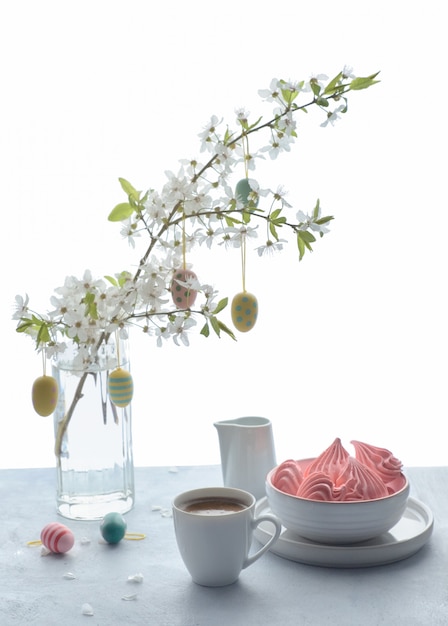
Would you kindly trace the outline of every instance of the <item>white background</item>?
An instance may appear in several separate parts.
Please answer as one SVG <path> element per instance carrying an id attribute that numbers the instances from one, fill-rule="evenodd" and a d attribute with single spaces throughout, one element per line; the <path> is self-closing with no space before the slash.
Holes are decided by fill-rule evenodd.
<path id="1" fill-rule="evenodd" d="M 347 63 L 361 76 L 380 70 L 381 84 L 350 96 L 348 114 L 333 128 L 321 128 L 319 115 L 299 116 L 299 137 L 292 152 L 262 166 L 257 176 L 262 187 L 286 186 L 293 207 L 309 212 L 319 196 L 324 212 L 335 216 L 331 231 L 299 265 L 294 244 L 276 258 L 249 257 L 246 287 L 257 295 L 261 313 L 255 329 L 233 341 L 192 335 L 190 348 L 158 347 L 138 334 L 132 341 L 132 368 L 136 389 L 133 405 L 135 461 L 137 465 L 182 465 L 220 462 L 215 420 L 246 415 L 265 415 L 273 421 L 278 460 L 317 455 L 337 437 L 361 440 L 391 449 L 406 465 L 445 464 L 447 320 L 446 287 L 447 248 L 446 163 L 446 34 L 441 2 L 339 1 L 262 3 L 257 1 L 215 3 L 203 0 L 152 3 L 139 0 L 4 1 L 0 10 L 1 99 L 0 143 L 2 274 L 2 322 L 0 467 L 53 466 L 52 421 L 35 415 L 30 402 L 31 382 L 41 374 L 41 362 L 28 338 L 17 335 L 11 318 L 15 294 L 27 292 L 36 310 L 46 310 L 53 290 L 70 274 L 80 275 L 89 267 L 96 277 L 134 267 L 139 260 L 106 217 L 113 206 L 124 199 L 117 178 L 122 175 L 140 189 L 162 188 L 165 169 L 177 170 L 179 159 L 199 156 L 198 134 L 213 113 L 234 125 L 234 107 L 246 106 L 255 118 L 272 110 L 259 99 L 257 89 L 268 87 L 271 78 L 308 79 L 314 73 L 336 74 Z M 202 282 L 214 283 L 224 297 L 241 290 L 239 253 L 214 250 L 190 259 Z"/>

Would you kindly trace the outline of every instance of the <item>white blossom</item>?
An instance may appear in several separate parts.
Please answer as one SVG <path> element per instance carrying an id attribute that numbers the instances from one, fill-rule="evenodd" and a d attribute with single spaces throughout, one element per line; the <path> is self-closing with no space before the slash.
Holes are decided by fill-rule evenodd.
<path id="1" fill-rule="evenodd" d="M 20 295 L 15 295 L 15 303 L 14 312 L 12 316 L 12 320 L 19 320 L 23 317 L 28 313 L 28 306 L 29 298 L 26 293 L 25 298 Z"/>

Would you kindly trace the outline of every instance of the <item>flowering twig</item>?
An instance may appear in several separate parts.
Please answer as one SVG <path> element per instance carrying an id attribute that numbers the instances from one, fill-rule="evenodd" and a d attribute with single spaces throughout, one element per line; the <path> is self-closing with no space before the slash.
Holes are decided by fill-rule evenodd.
<path id="1" fill-rule="evenodd" d="M 125 271 L 95 281 L 88 269 L 81 279 L 69 275 L 51 298 L 53 310 L 46 314 L 33 313 L 28 305 L 28 298 L 17 297 L 14 319 L 18 320 L 17 331 L 30 335 L 38 349 L 49 358 L 64 350 L 67 338 L 78 345 L 77 364 L 81 373 L 73 400 L 58 428 L 55 449 L 57 457 L 61 454 L 62 440 L 77 404 L 81 398 L 89 366 L 95 361 L 98 348 L 114 332 L 125 336 L 130 325 L 139 325 L 146 335 L 155 335 L 159 346 L 170 337 L 177 344 L 189 345 L 188 333 L 201 315 L 205 322 L 200 333 L 208 337 L 211 327 L 218 336 L 223 332 L 235 340 L 234 332 L 218 317 L 228 303 L 228 297 L 218 299 L 218 293 L 209 285 L 200 282 L 194 273 L 184 276 L 179 283 L 185 290 L 200 293 L 204 300 L 199 307 L 178 308 L 175 300 L 169 305 L 173 282 L 173 272 L 187 268 L 187 255 L 193 244 L 220 245 L 241 248 L 245 264 L 247 240 L 258 235 L 254 223 L 265 223 L 267 232 L 266 243 L 256 249 L 258 254 L 282 248 L 287 239 L 280 239 L 280 233 L 287 231 L 295 237 L 300 261 L 307 251 L 311 251 L 317 235 L 324 236 L 333 217 L 322 215 L 319 199 L 309 215 L 299 210 L 293 220 L 287 212 L 291 209 L 280 186 L 274 191 L 262 188 L 252 175 L 258 159 L 264 159 L 266 152 L 273 160 L 282 152 L 289 152 L 297 136 L 295 114 L 313 107 L 324 112 L 323 126 L 334 123 L 347 109 L 347 96 L 349 92 L 368 88 L 378 82 L 376 73 L 363 78 L 353 76 L 351 69 L 345 68 L 331 80 L 324 76 L 314 76 L 308 81 L 295 82 L 273 79 L 269 88 L 259 92 L 263 99 L 274 104 L 273 114 L 264 122 L 261 117 L 252 122 L 247 111 L 239 109 L 236 116 L 238 130 L 225 129 L 220 135 L 221 122 L 215 115 L 200 134 L 201 152 L 211 153 L 202 165 L 197 159 L 184 160 L 177 174 L 166 172 L 167 181 L 160 193 L 152 189 L 142 193 L 124 178 L 119 179 L 128 200 L 115 206 L 109 216 L 109 221 L 122 223 L 122 233 L 135 248 L 137 238 L 146 233 L 149 239 L 134 274 Z M 253 139 L 263 131 L 269 131 L 269 141 L 253 151 Z M 244 174 L 235 187 L 230 179 L 242 166 Z M 272 200 L 269 209 L 263 210 L 261 200 L 270 195 Z M 306 100 L 302 103 L 297 102 L 304 93 Z"/>

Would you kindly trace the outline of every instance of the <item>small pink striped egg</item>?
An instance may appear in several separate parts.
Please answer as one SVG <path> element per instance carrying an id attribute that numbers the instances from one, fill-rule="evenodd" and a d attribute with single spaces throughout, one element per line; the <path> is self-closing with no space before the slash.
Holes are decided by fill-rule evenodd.
<path id="1" fill-rule="evenodd" d="M 40 537 L 43 545 L 49 550 L 54 553 L 66 553 L 73 547 L 75 540 L 72 531 L 64 525 L 57 522 L 53 522 L 48 524 L 42 529 Z"/>

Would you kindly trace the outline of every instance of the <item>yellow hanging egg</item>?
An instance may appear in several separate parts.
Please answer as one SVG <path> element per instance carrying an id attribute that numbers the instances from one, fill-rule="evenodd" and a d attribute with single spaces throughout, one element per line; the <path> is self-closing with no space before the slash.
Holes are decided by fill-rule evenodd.
<path id="1" fill-rule="evenodd" d="M 252 294 L 246 291 L 244 291 L 235 295 L 232 301 L 231 310 L 232 321 L 237 330 L 241 332 L 246 332 L 252 329 L 256 323 L 258 312 L 258 305 L 257 298 Z"/>
<path id="2" fill-rule="evenodd" d="M 109 395 L 112 402 L 117 406 L 123 408 L 129 405 L 133 396 L 133 380 L 130 372 L 121 368 L 118 368 L 111 372 L 109 376 L 108 385 Z"/>
<path id="3" fill-rule="evenodd" d="M 59 393 L 57 382 L 52 376 L 43 375 L 34 381 L 32 389 L 32 403 L 35 410 L 40 416 L 48 416 L 55 411 Z"/>
<path id="4" fill-rule="evenodd" d="M 190 308 L 194 303 L 197 295 L 197 291 L 181 284 L 182 283 L 190 282 L 192 280 L 197 281 L 197 276 L 193 271 L 188 269 L 179 269 L 175 271 L 171 284 L 171 288 L 170 288 L 174 304 L 180 309 L 184 310 Z"/>

